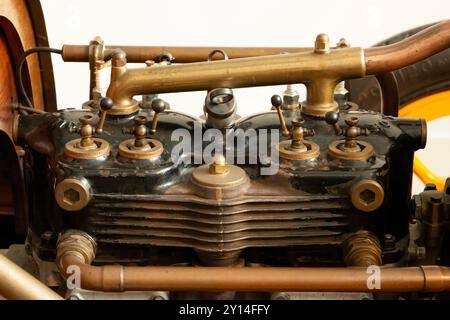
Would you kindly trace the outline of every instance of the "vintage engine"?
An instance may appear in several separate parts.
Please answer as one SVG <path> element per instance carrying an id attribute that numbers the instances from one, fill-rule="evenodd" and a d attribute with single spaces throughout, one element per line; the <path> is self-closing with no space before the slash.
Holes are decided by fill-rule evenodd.
<path id="1" fill-rule="evenodd" d="M 82 272 L 87 265 L 106 267 L 102 280 L 86 277 L 80 282 L 84 289 L 95 291 L 164 291 L 174 298 L 193 297 L 234 298 L 249 292 L 274 298 L 283 298 L 282 292 L 327 291 L 363 292 L 362 285 L 325 285 L 318 282 L 307 288 L 273 280 L 283 288 L 272 285 L 250 280 L 241 285 L 227 270 L 245 269 L 242 278 L 252 279 L 251 270 L 280 270 L 328 269 L 330 278 L 349 267 L 385 266 L 402 273 L 402 267 L 437 263 L 448 218 L 448 194 L 430 189 L 411 200 L 411 189 L 414 152 L 426 146 L 426 122 L 419 119 L 404 119 L 374 112 L 348 101 L 342 81 L 401 67 L 407 60 L 388 65 L 383 53 L 344 46 L 331 49 L 328 37 L 322 34 L 317 37 L 314 47 L 294 53 L 244 58 L 230 54 L 230 59 L 179 64 L 166 52 L 157 63 L 149 62 L 147 68 L 128 68 L 127 61 L 136 62 L 136 51 L 143 57 L 145 49 L 104 47 L 98 38 L 87 51 L 102 55 L 92 64 L 91 99 L 80 109 L 66 109 L 51 113 L 22 115 L 18 120 L 16 140 L 26 150 L 25 169 L 26 185 L 29 198 L 28 247 L 40 267 L 54 261 L 64 276 L 68 265 L 80 264 Z M 243 118 L 238 117 L 241 106 L 232 92 L 235 87 L 304 83 L 307 88 L 307 100 L 300 103 L 298 95 L 289 87 L 282 97 L 268 93 L 268 104 L 260 108 L 266 112 Z M 199 118 L 171 110 L 168 102 L 150 95 L 207 89 L 203 116 Z M 96 68 L 109 59 L 111 64 L 111 83 L 105 97 L 101 96 L 96 85 Z M 143 270 L 169 268 L 186 271 L 183 277 L 174 275 L 168 280 L 160 273 L 150 278 Z M 62 49 L 66 61 L 81 61 L 81 51 L 68 46 Z M 231 278 L 208 286 L 208 269 Z M 403 292 L 402 283 L 393 280 L 389 292 Z M 61 279 L 52 281 L 54 286 L 66 286 Z M 227 48 L 218 51 L 227 57 Z"/>
<path id="2" fill-rule="evenodd" d="M 363 230 L 374 242 L 373 262 L 381 263 L 381 241 L 388 235 L 400 241 L 407 236 L 411 210 L 410 194 L 413 152 L 425 145 L 425 125 L 421 120 L 393 118 L 360 110 L 347 111 L 344 103 L 340 112 L 327 114 L 345 137 L 337 136 L 333 127 L 320 118 L 305 116 L 299 121 L 300 111 L 280 111 L 292 138 L 280 136 L 279 171 L 272 175 L 261 175 L 262 163 L 232 165 L 217 157 L 207 164 L 195 166 L 193 153 L 182 157 L 192 157 L 190 166 L 181 161 L 174 163 L 171 159 L 172 150 L 178 142 L 171 139 L 171 133 L 182 127 L 194 138 L 194 127 L 200 128 L 200 138 L 209 128 L 199 119 L 172 111 L 164 111 L 151 115 L 149 111 L 141 111 L 125 117 L 106 119 L 102 134 L 91 136 L 95 130 L 92 125 L 98 122 L 98 112 L 89 110 L 63 110 L 55 114 L 24 116 L 20 122 L 20 137 L 31 149 L 29 162 L 35 167 L 29 182 L 32 208 L 30 219 L 33 235 L 38 239 L 50 232 L 55 235 L 70 229 L 82 230 L 95 238 L 98 252 L 96 258 L 97 262 L 154 263 L 199 263 L 203 265 L 234 265 L 242 258 L 248 263 L 286 265 L 343 265 L 346 256 L 340 249 L 351 250 L 346 241 Z M 233 130 L 224 131 L 224 135 L 251 128 L 258 133 L 281 127 L 276 111 L 272 111 L 231 122 Z M 408 243 L 403 241 L 397 252 L 388 258 L 390 263 L 400 262 Z M 39 251 L 54 257 L 55 243 L 40 242 Z M 262 147 L 257 135 L 255 141 L 246 137 L 245 154 L 248 159 L 252 144 Z M 158 119 L 156 131 L 151 135 L 149 119 Z M 157 110 L 165 103 L 158 99 L 152 103 Z M 275 95 L 273 101 L 281 106 L 281 98 Z M 272 150 L 269 140 L 262 148 Z"/>

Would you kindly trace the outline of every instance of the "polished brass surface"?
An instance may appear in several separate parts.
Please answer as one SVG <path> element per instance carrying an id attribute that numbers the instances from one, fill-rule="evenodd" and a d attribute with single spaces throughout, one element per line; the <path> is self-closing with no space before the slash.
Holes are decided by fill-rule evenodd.
<path id="1" fill-rule="evenodd" d="M 113 83 L 123 76 L 127 71 L 127 56 L 122 50 L 118 49 L 113 51 L 111 59 L 111 83 Z M 114 103 L 113 107 L 107 113 L 114 116 L 120 116 L 127 115 L 135 113 L 139 110 L 139 103 L 131 97 L 127 101 L 123 101 L 119 104 L 117 104 L 114 98 L 107 94 L 107 98 L 112 98 Z"/>
<path id="2" fill-rule="evenodd" d="M 377 181 L 365 179 L 358 182 L 351 187 L 350 194 L 352 203 L 356 209 L 366 212 L 371 212 L 379 208 L 382 204 L 384 200 L 385 193 L 383 188 Z"/>
<path id="3" fill-rule="evenodd" d="M 0 253 L 0 296 L 10 300 L 63 300 L 62 297 L 49 288 L 44 284 L 3 255 Z"/>
<path id="4" fill-rule="evenodd" d="M 68 178 L 58 183 L 55 188 L 55 199 L 59 206 L 65 210 L 70 211 L 78 211 L 86 207 L 90 200 L 92 196 L 89 184 L 87 181 L 73 178 Z"/>
<path id="5" fill-rule="evenodd" d="M 379 240 L 375 235 L 370 232 L 366 231 L 358 231 L 347 238 L 343 245 L 344 260 L 347 266 L 352 267 L 361 267 L 378 266 L 382 265 L 382 252 Z"/>
<path id="6" fill-rule="evenodd" d="M 133 99 L 135 95 L 186 91 L 209 90 L 216 88 L 234 88 L 282 84 L 305 83 L 308 93 L 308 97 L 303 109 L 304 114 L 316 116 L 324 116 L 327 111 L 337 111 L 337 105 L 334 99 L 334 90 L 337 83 L 343 79 L 351 77 L 360 77 L 365 75 L 365 70 L 363 50 L 359 48 L 346 48 L 344 49 L 331 49 L 329 53 L 319 54 L 313 51 L 300 53 L 226 60 L 197 63 L 182 65 L 173 65 L 155 68 L 145 68 L 129 69 L 118 76 L 113 77 L 107 92 L 107 96 L 114 100 L 114 106 L 109 113 L 114 114 L 127 110 L 132 111 L 136 103 Z"/>
<path id="7" fill-rule="evenodd" d="M 314 53 L 322 54 L 329 53 L 330 51 L 330 41 L 328 35 L 324 34 L 319 34 L 316 38 L 314 51 L 316 52 Z"/>
<path id="8" fill-rule="evenodd" d="M 242 194 L 245 191 L 249 184 L 249 179 L 246 172 L 240 167 L 233 165 L 228 165 L 217 159 L 210 165 L 204 165 L 197 168 L 192 172 L 191 181 L 196 192 L 201 197 L 219 200 L 232 198 Z"/>

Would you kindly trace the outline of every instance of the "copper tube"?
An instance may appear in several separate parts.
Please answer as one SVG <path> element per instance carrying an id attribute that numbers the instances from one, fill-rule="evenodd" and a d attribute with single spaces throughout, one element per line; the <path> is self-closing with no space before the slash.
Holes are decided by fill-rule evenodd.
<path id="1" fill-rule="evenodd" d="M 128 62 L 133 63 L 143 63 L 148 60 L 157 60 L 159 56 L 165 52 L 171 53 L 175 58 L 174 62 L 181 63 L 185 63 L 207 61 L 210 52 L 219 48 L 227 53 L 229 59 L 257 56 L 273 55 L 283 53 L 294 53 L 298 52 L 311 51 L 313 48 L 279 47 L 215 47 L 188 47 L 154 46 L 132 46 L 112 45 L 106 47 L 104 53 L 106 58 L 116 49 L 121 49 L 126 53 Z M 62 56 L 64 61 L 69 62 L 89 62 L 89 46 L 85 45 L 63 45 L 63 52 Z M 224 58 L 220 55 L 213 55 L 212 60 L 220 60 Z"/>
<path id="2" fill-rule="evenodd" d="M 62 300 L 62 297 L 57 294 L 38 280 L 4 256 L 0 254 L 0 295 L 11 300 Z"/>
<path id="3" fill-rule="evenodd" d="M 386 46 L 370 48 L 365 50 L 366 56 L 366 69 L 368 75 L 384 73 L 397 70 L 420 61 L 450 47 L 450 19 L 427 28 L 420 32 L 399 42 Z"/>
<path id="4" fill-rule="evenodd" d="M 367 268 L 293 268 L 257 267 L 138 267 L 114 265 L 97 267 L 86 264 L 80 254 L 68 251 L 59 258 L 58 264 L 63 275 L 67 267 L 73 265 L 80 267 L 82 288 L 90 290 L 107 291 L 139 291 L 148 290 L 181 291 L 257 291 L 265 292 L 284 291 L 354 292 L 417 292 L 422 291 L 437 292 L 450 290 L 450 268 L 437 266 L 430 266 L 399 268 L 381 268 L 381 289 L 368 289 L 371 274 Z"/>

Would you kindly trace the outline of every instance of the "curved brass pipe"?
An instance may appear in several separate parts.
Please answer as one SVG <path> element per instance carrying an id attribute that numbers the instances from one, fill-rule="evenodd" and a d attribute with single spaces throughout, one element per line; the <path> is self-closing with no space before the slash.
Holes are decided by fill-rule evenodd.
<path id="1" fill-rule="evenodd" d="M 60 296 L 24 270 L 4 256 L 0 253 L 0 295 L 7 299 L 14 300 L 62 300 L 62 297 Z"/>
<path id="2" fill-rule="evenodd" d="M 370 278 L 372 274 L 367 268 L 295 268 L 255 267 L 134 267 L 115 265 L 98 267 L 87 264 L 79 253 L 67 251 L 59 259 L 57 263 L 62 274 L 68 276 L 65 272 L 69 266 L 78 266 L 80 270 L 82 288 L 90 290 L 119 292 L 128 291 L 160 290 L 167 291 L 259 291 L 263 292 L 286 291 L 354 292 L 415 292 L 424 291 L 431 292 L 450 291 L 450 267 L 429 266 L 400 268 L 381 268 L 379 289 L 370 289 L 368 285 L 372 283 Z"/>
<path id="3" fill-rule="evenodd" d="M 432 26 L 413 36 L 396 44 L 364 50 L 360 48 L 344 48 L 330 49 L 328 37 L 320 34 L 316 40 L 316 47 L 307 51 L 282 55 L 265 56 L 216 61 L 126 70 L 126 54 L 122 53 L 112 57 L 113 75 L 107 94 L 114 102 L 114 106 L 109 113 L 115 115 L 129 114 L 138 111 L 138 104 L 132 96 L 143 94 L 179 92 L 206 90 L 223 87 L 234 88 L 301 83 L 307 86 L 307 100 L 302 110 L 307 115 L 323 117 L 327 111 L 337 111 L 337 105 L 334 101 L 334 91 L 337 83 L 344 79 L 360 77 L 370 74 L 385 73 L 419 61 L 450 46 L 450 22 L 446 21 Z"/>
<path id="4" fill-rule="evenodd" d="M 334 101 L 334 91 L 337 83 L 343 79 L 364 76 L 365 72 L 364 57 L 362 49 L 358 48 L 333 49 L 326 53 L 318 53 L 311 50 L 307 52 L 279 55 L 194 63 L 145 68 L 126 69 L 126 59 L 124 53 L 114 53 L 112 59 L 112 79 L 106 95 L 114 101 L 114 106 L 108 114 L 128 114 L 137 110 L 137 102 L 132 99 L 134 95 L 157 93 L 184 92 L 189 91 L 208 90 L 216 88 L 236 88 L 284 84 L 305 83 L 308 92 L 307 101 L 303 109 L 305 113 L 315 116 L 323 116 L 327 111 L 337 111 L 337 105 Z"/>

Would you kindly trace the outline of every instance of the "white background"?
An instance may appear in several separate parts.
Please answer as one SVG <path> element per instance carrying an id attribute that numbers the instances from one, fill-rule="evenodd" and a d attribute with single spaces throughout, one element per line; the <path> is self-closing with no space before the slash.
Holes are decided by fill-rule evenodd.
<path id="1" fill-rule="evenodd" d="M 409 1 L 379 0 L 344 0 L 334 1 L 314 0 L 302 1 L 288 0 L 266 1 L 225 0 L 221 1 L 204 0 L 190 1 L 177 0 L 161 1 L 137 0 L 41 0 L 51 47 L 59 48 L 64 44 L 86 44 L 97 35 L 101 36 L 107 44 L 138 45 L 215 46 L 312 46 L 316 35 L 323 32 L 329 34 L 333 43 L 344 37 L 354 46 L 368 47 L 381 40 L 408 29 L 428 23 L 450 18 L 450 0 Z M 89 77 L 88 64 L 64 63 L 58 58 L 53 58 L 59 107 L 80 107 L 88 98 Z M 269 109 L 271 95 L 283 92 L 283 87 L 235 89 L 239 114 L 245 115 Z M 423 160 L 442 176 L 450 175 L 448 166 L 443 165 L 449 157 L 449 153 L 436 155 L 439 146 L 449 141 L 445 132 L 450 120 L 430 125 L 430 135 L 441 138 L 429 140 L 429 151 L 419 153 Z M 174 94 L 164 97 L 171 105 L 172 109 L 180 110 L 197 115 L 201 114 L 204 92 Z M 421 189 L 418 184 L 415 191 Z"/>

